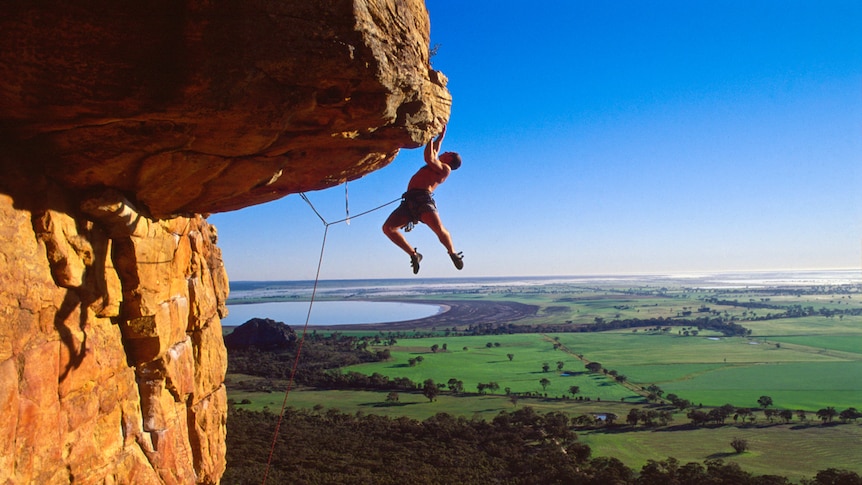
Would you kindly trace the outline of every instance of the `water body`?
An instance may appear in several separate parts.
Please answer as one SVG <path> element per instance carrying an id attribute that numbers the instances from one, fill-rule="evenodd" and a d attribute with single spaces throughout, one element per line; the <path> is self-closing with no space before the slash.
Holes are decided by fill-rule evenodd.
<path id="1" fill-rule="evenodd" d="M 438 299 L 445 299 L 450 295 L 474 292 L 499 291 L 510 287 L 577 286 L 601 287 L 638 286 L 673 286 L 699 288 L 780 287 L 807 285 L 838 285 L 857 284 L 862 278 L 862 271 L 855 269 L 837 270 L 732 272 L 650 275 L 529 276 L 517 277 L 372 279 L 360 280 L 320 280 L 316 290 L 317 296 L 325 296 L 327 300 L 314 302 L 309 325 L 330 325 L 397 322 L 430 317 L 442 311 L 441 307 L 430 304 L 371 301 L 366 299 L 397 299 L 403 296 L 432 296 Z M 283 300 L 308 299 L 315 292 L 315 281 L 231 281 L 228 307 L 230 314 L 222 323 L 227 326 L 238 326 L 253 318 L 267 318 L 293 325 L 304 325 L 308 312 L 308 302 Z M 271 301 L 260 303 L 263 299 Z"/>
<path id="2" fill-rule="evenodd" d="M 440 295 L 489 290 L 510 287 L 536 287 L 558 285 L 568 285 L 596 287 L 613 286 L 672 286 L 698 288 L 779 287 L 821 285 L 841 285 L 858 284 L 862 277 L 862 272 L 858 269 L 822 270 L 727 272 L 649 275 L 536 276 L 506 277 L 394 279 L 340 280 L 320 280 L 316 294 L 332 299 L 383 298 L 397 298 L 401 296 Z M 309 298 L 314 287 L 314 281 L 230 281 L 230 304 L 252 299 Z"/>
<path id="3" fill-rule="evenodd" d="M 397 322 L 424 318 L 439 314 L 444 309 L 438 305 L 394 302 L 354 301 L 317 301 L 312 305 L 309 325 L 330 325 Z M 309 311 L 309 302 L 268 302 L 264 303 L 236 304 L 228 305 L 229 315 L 221 321 L 224 326 L 238 326 L 253 318 L 267 318 L 293 326 L 304 325 Z"/>

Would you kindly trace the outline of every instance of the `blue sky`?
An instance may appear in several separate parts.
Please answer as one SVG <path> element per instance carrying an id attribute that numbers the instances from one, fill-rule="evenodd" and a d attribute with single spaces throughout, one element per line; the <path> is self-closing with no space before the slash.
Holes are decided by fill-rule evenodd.
<path id="1" fill-rule="evenodd" d="M 583 1 L 508 2 L 428 0 L 432 45 L 439 45 L 431 64 L 448 76 L 454 106 L 443 150 L 460 151 L 465 163 L 434 193 L 440 213 L 466 263 L 463 272 L 455 270 L 433 233 L 421 225 L 407 237 L 425 256 L 419 276 L 412 276 L 408 257 L 382 235 L 380 227 L 394 205 L 329 228 L 321 273 L 322 279 L 574 275 L 857 268 L 862 264 L 862 1 L 693 2 Z M 209 218 L 219 230 L 219 242 L 231 280 L 277 280 L 314 279 L 324 232 L 323 223 L 297 194 L 277 201 Z M 353 215 L 399 198 L 411 174 L 423 164 L 421 149 L 403 150 L 391 165 L 348 185 L 350 211 Z M 345 190 L 342 186 L 306 195 L 327 221 L 345 217 Z"/>

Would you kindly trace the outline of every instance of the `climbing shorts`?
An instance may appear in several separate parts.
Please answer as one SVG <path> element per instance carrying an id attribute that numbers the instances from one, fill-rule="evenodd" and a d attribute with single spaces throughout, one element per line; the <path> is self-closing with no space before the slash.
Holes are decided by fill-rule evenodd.
<path id="1" fill-rule="evenodd" d="M 436 212 L 437 208 L 432 193 L 426 190 L 418 189 L 409 190 L 403 194 L 401 204 L 393 212 L 394 215 L 406 217 L 412 224 L 417 224 L 420 220 L 421 214 L 428 212 Z"/>

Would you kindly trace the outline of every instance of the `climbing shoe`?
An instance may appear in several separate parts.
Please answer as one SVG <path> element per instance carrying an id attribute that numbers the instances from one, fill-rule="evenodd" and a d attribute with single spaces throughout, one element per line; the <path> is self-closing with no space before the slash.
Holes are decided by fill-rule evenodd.
<path id="1" fill-rule="evenodd" d="M 460 270 L 464 267 L 463 258 L 463 254 L 464 253 L 461 252 L 457 253 L 451 253 L 449 254 L 456 269 Z"/>
<path id="2" fill-rule="evenodd" d="M 413 271 L 414 274 L 418 274 L 420 268 L 419 264 L 422 259 L 422 255 L 414 248 L 414 253 L 411 257 L 411 264 Z"/>

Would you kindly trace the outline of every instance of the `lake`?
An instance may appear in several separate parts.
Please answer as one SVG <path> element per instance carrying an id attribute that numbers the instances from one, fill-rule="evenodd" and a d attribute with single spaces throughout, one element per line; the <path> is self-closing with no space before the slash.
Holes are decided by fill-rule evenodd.
<path id="1" fill-rule="evenodd" d="M 317 301 L 312 305 L 309 325 L 329 325 L 397 322 L 424 318 L 439 314 L 443 309 L 440 305 L 394 302 L 360 301 Z M 238 326 L 253 318 L 267 318 L 290 325 L 304 325 L 309 311 L 309 302 L 268 302 L 266 303 L 234 304 L 228 305 L 229 315 L 221 321 L 223 326 Z"/>

